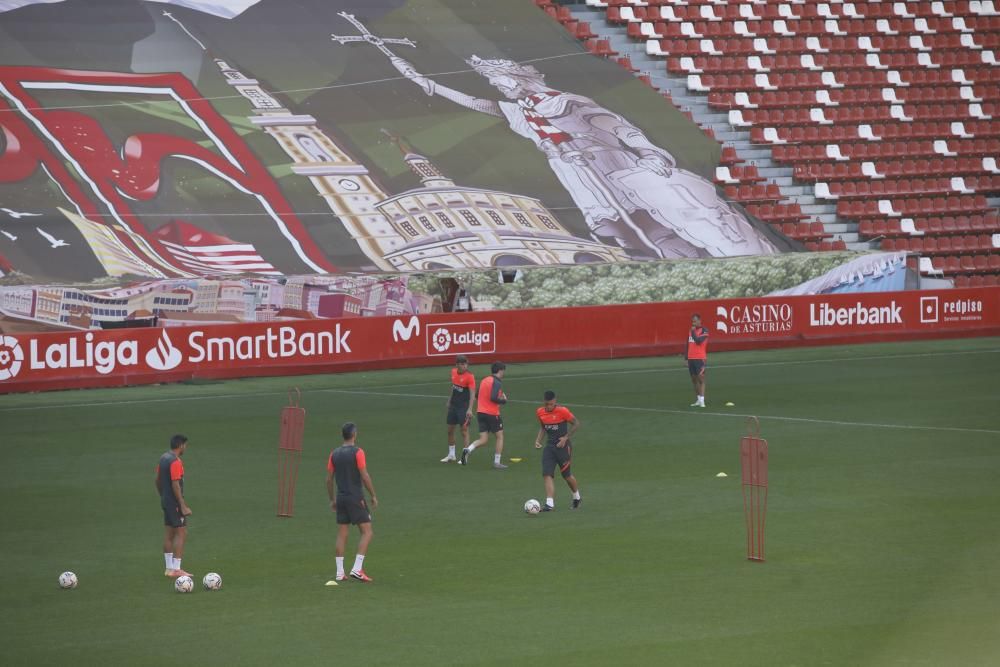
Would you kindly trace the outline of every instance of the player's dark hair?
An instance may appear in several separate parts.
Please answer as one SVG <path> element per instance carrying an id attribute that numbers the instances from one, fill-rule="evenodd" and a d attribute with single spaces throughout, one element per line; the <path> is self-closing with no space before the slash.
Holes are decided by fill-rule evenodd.
<path id="1" fill-rule="evenodd" d="M 468 358 L 464 355 L 458 355 L 456 358 L 456 364 L 466 363 L 467 365 L 468 361 Z"/>
<path id="2" fill-rule="evenodd" d="M 495 375 L 497 373 L 502 370 L 506 369 L 506 364 L 502 362 L 493 362 L 491 369 L 491 373 Z"/>
<path id="3" fill-rule="evenodd" d="M 357 426 L 352 422 L 345 422 L 342 427 L 342 436 L 345 441 L 350 440 L 356 434 L 357 430 Z"/>
<path id="4" fill-rule="evenodd" d="M 548 401 L 553 400 L 557 397 L 556 396 L 555 392 L 551 390 L 548 390 L 544 392 L 544 400 Z"/>
<path id="5" fill-rule="evenodd" d="M 701 315 L 698 313 L 693 313 L 692 315 L 692 319 L 695 318 L 701 319 Z"/>
<path id="6" fill-rule="evenodd" d="M 188 438 L 186 436 L 179 434 L 172 436 L 170 442 L 170 446 L 172 450 L 179 449 L 183 445 L 188 442 Z"/>

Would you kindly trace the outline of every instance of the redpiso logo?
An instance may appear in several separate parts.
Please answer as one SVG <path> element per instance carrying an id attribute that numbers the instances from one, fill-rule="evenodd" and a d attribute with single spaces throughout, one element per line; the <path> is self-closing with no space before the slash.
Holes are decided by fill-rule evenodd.
<path id="1" fill-rule="evenodd" d="M 23 351 L 16 338 L 6 336 L 0 336 L 0 381 L 15 377 L 19 373 L 24 357 Z"/>
<path id="2" fill-rule="evenodd" d="M 787 303 L 760 303 L 756 304 L 741 304 L 729 306 L 719 305 L 716 310 L 717 317 L 716 330 L 730 335 L 761 334 L 788 332 L 792 331 L 793 315 L 792 306 Z"/>
<path id="3" fill-rule="evenodd" d="M 927 324 L 934 324 L 939 322 L 972 321 L 982 320 L 984 307 L 983 302 L 979 299 L 930 296 L 920 298 L 920 322 Z"/>
<path id="4" fill-rule="evenodd" d="M 495 322 L 491 321 L 475 322 L 450 323 L 446 325 L 427 325 L 426 329 L 427 341 L 427 356 L 435 356 L 468 353 L 484 353 L 495 352 Z"/>

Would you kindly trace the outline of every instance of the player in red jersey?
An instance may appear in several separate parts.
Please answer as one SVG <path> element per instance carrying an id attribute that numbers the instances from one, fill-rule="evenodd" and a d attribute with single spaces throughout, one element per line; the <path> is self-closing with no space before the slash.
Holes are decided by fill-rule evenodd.
<path id="1" fill-rule="evenodd" d="M 693 314 L 691 322 L 691 326 L 686 344 L 686 351 L 685 355 L 695 394 L 695 401 L 690 407 L 705 407 L 705 372 L 707 361 L 707 350 L 708 330 L 702 326 L 700 314 Z"/>
<path id="2" fill-rule="evenodd" d="M 467 447 L 463 449 L 460 464 L 464 466 L 468 464 L 468 457 L 476 448 L 487 444 L 490 433 L 495 433 L 496 446 L 493 469 L 503 470 L 508 467 L 501 462 L 503 447 L 503 424 L 500 412 L 500 407 L 508 401 L 502 389 L 502 382 L 505 372 L 505 364 L 501 362 L 494 362 L 491 368 L 491 375 L 483 379 L 479 388 L 477 407 L 477 417 L 480 434 L 478 439 Z"/>
<path id="3" fill-rule="evenodd" d="M 554 473 L 557 465 L 572 494 L 571 509 L 577 509 L 582 502 L 577 481 L 571 470 L 572 448 L 571 438 L 581 424 L 569 409 L 556 403 L 556 394 L 552 390 L 544 392 L 544 404 L 535 411 L 540 424 L 540 428 L 536 437 L 535 448 L 543 448 L 543 437 L 547 438 L 542 457 L 542 473 L 545 487 L 546 501 L 542 511 L 554 511 Z"/>
<path id="4" fill-rule="evenodd" d="M 456 359 L 456 366 L 451 371 L 451 379 L 452 391 L 446 403 L 447 409 L 446 423 L 447 425 L 448 455 L 440 461 L 446 463 L 457 461 L 455 441 L 455 427 L 460 425 L 463 438 L 463 448 L 469 448 L 469 425 L 472 415 L 472 401 L 475 396 L 475 379 L 473 374 L 468 371 L 468 359 L 463 355 L 458 355 Z"/>

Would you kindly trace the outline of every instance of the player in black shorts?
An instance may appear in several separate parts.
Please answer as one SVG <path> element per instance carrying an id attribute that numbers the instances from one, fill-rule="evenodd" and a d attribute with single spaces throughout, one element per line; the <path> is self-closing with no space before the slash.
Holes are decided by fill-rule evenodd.
<path id="1" fill-rule="evenodd" d="M 540 423 L 540 427 L 535 443 L 535 448 L 542 448 L 543 435 L 547 440 L 542 455 L 542 473 L 545 485 L 546 501 L 542 511 L 552 511 L 554 507 L 554 475 L 557 465 L 573 496 L 571 508 L 577 509 L 582 501 L 576 479 L 571 472 L 572 447 L 571 437 L 577 430 L 580 423 L 568 408 L 556 404 L 556 394 L 552 391 L 545 391 L 544 396 L 544 405 L 535 411 Z"/>
<path id="2" fill-rule="evenodd" d="M 343 444 L 332 452 L 328 460 L 326 484 L 331 508 L 337 515 L 338 533 L 336 541 L 336 552 L 337 582 L 347 579 L 344 569 L 344 554 L 350 525 L 357 525 L 361 534 L 354 566 L 350 573 L 351 577 L 363 582 L 373 581 L 364 573 L 363 564 L 368 547 L 373 535 L 371 524 L 371 515 L 364 497 L 363 488 L 368 490 L 372 509 L 377 509 L 378 503 L 367 468 L 364 450 L 356 445 L 357 429 L 355 424 L 347 421 L 342 428 Z"/>
<path id="3" fill-rule="evenodd" d="M 446 404 L 447 410 L 446 422 L 447 426 L 448 452 L 447 456 L 441 459 L 442 463 L 456 462 L 455 428 L 459 425 L 463 438 L 463 448 L 468 448 L 470 440 L 469 435 L 469 424 L 471 420 L 472 412 L 471 405 L 475 395 L 475 377 L 468 369 L 468 358 L 460 354 L 456 359 L 456 365 L 451 372 L 451 393 Z"/>
<path id="4" fill-rule="evenodd" d="M 170 439 L 170 450 L 162 454 L 155 470 L 155 484 L 161 500 L 165 527 L 163 549 L 166 576 L 170 577 L 191 576 L 181 566 L 186 538 L 187 518 L 192 512 L 183 495 L 184 477 L 184 468 L 182 460 L 188 441 L 186 436 L 177 434 Z"/>

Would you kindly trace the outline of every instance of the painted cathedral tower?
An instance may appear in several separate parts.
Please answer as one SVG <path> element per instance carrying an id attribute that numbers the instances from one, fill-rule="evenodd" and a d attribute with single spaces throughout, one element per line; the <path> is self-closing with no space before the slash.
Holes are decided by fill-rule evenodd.
<path id="1" fill-rule="evenodd" d="M 260 86 L 258 81 L 248 77 L 222 60 L 214 60 L 230 86 L 250 102 L 255 113 L 249 120 L 273 137 L 294 162 L 292 173 L 308 177 L 376 269 L 402 271 L 627 261 L 627 256 L 622 249 L 571 235 L 538 198 L 458 185 L 425 157 L 386 131 L 402 152 L 404 160 L 423 186 L 394 196 L 385 192 L 360 162 L 352 157 L 318 127 L 313 116 L 294 114 Z"/>
<path id="2" fill-rule="evenodd" d="M 384 257 L 404 243 L 402 239 L 375 208 L 376 204 L 388 196 L 372 178 L 367 168 L 345 152 L 319 128 L 313 116 L 294 114 L 259 86 L 259 82 L 246 76 L 219 58 L 216 63 L 229 85 L 250 102 L 256 114 L 249 119 L 274 138 L 285 152 L 294 160 L 291 171 L 298 175 L 308 177 L 364 253 L 378 269 L 395 269 Z"/>

